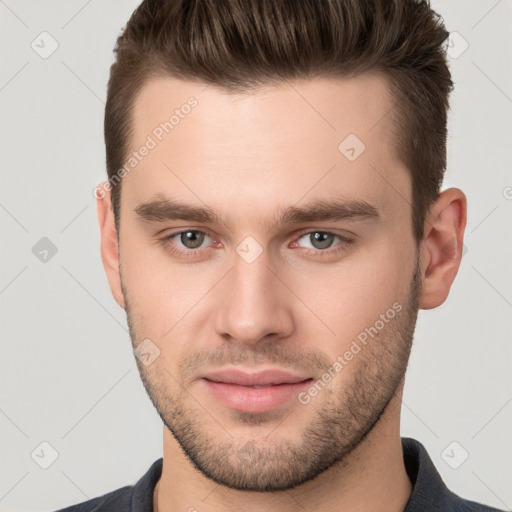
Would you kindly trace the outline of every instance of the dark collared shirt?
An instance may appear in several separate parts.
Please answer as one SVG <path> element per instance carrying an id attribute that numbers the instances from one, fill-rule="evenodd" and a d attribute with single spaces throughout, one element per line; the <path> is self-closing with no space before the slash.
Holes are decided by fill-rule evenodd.
<path id="1" fill-rule="evenodd" d="M 424 446 L 416 440 L 409 438 L 402 438 L 402 444 L 405 467 L 413 486 L 412 493 L 403 512 L 504 512 L 497 509 L 463 499 L 449 490 L 442 480 Z M 149 469 L 135 485 L 126 486 L 99 497 L 62 509 L 56 512 L 153 512 L 152 503 L 154 487 L 161 475 L 163 458 L 160 458 L 153 463 Z"/>

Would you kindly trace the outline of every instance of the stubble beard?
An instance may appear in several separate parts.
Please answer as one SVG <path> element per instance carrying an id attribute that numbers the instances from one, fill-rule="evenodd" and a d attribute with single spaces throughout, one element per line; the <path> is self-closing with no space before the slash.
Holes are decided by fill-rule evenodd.
<path id="1" fill-rule="evenodd" d="M 146 391 L 164 424 L 170 431 L 193 466 L 208 478 L 221 485 L 238 490 L 268 492 L 292 489 L 316 477 L 334 465 L 344 465 L 348 455 L 360 444 L 376 425 L 388 406 L 405 375 L 417 319 L 421 277 L 417 261 L 408 296 L 400 313 L 383 328 L 376 337 L 368 342 L 349 364 L 359 365 L 351 374 L 351 381 L 344 382 L 343 371 L 307 405 L 295 403 L 288 416 L 277 420 L 274 412 L 254 414 L 230 411 L 226 429 L 222 427 L 222 417 L 216 423 L 210 414 L 190 396 L 191 392 L 179 385 L 166 369 L 146 367 L 137 359 L 138 368 Z M 312 418 L 299 434 L 299 440 L 291 440 L 280 434 L 279 422 L 293 422 L 293 415 L 298 415 L 303 408 L 314 408 L 314 414 L 308 409 L 308 414 Z M 123 285 L 126 309 L 132 344 L 141 338 Z M 227 433 L 234 419 L 238 426 L 247 425 L 247 436 L 237 438 Z M 236 361 L 253 361 L 262 355 L 244 351 L 236 355 Z"/>

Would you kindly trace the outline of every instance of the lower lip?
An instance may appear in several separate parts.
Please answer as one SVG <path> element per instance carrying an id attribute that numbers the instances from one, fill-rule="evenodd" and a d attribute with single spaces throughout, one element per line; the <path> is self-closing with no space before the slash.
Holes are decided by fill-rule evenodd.
<path id="1" fill-rule="evenodd" d="M 207 379 L 202 379 L 205 383 L 209 392 L 217 398 L 220 402 L 226 406 L 240 411 L 257 413 L 272 410 L 297 397 L 301 390 L 309 386 L 312 380 L 310 379 L 294 384 L 282 384 L 261 388 L 255 388 L 244 386 L 211 381 Z"/>

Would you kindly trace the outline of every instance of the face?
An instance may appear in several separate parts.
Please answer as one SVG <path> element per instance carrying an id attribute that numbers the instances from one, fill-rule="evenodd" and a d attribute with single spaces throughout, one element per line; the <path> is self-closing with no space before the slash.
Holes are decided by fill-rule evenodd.
<path id="1" fill-rule="evenodd" d="M 134 349 L 144 342 L 145 363 L 136 359 L 143 383 L 160 416 L 194 466 L 210 479 L 232 488 L 261 491 L 288 489 L 309 480 L 342 460 L 367 436 L 383 413 L 404 377 L 416 319 L 420 281 L 416 247 L 412 233 L 410 176 L 395 154 L 389 111 L 393 103 L 385 79 L 375 74 L 356 78 L 297 81 L 244 94 L 229 94 L 210 86 L 160 78 L 147 83 L 138 96 L 134 111 L 133 151 L 138 151 L 137 161 L 123 179 L 120 210 L 119 254 L 122 296 Z"/>

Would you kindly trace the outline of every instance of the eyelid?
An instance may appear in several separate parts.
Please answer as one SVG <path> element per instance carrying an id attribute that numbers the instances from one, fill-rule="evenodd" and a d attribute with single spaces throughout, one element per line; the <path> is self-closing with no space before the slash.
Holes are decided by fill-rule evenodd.
<path id="1" fill-rule="evenodd" d="M 164 236 L 164 239 L 169 240 L 176 238 L 179 238 L 179 235 L 189 232 L 194 232 L 201 233 L 205 235 L 215 241 L 213 237 L 207 232 L 201 229 L 183 229 L 181 230 Z M 189 252 L 194 250 L 195 249 L 187 249 Z M 195 250 L 197 250 L 201 249 L 199 248 Z"/>
<path id="2" fill-rule="evenodd" d="M 290 243 L 302 249 L 307 253 L 312 253 L 321 257 L 325 257 L 332 256 L 347 249 L 347 247 L 353 244 L 357 236 L 351 232 L 349 236 L 325 229 L 304 228 L 306 229 L 294 234 L 294 241 Z M 201 233 L 211 238 L 213 242 L 217 242 L 208 229 L 200 228 L 183 228 L 179 230 L 165 235 L 159 239 L 160 243 L 170 252 L 181 257 L 194 257 L 203 249 L 213 248 L 211 243 L 209 246 L 190 249 L 186 248 L 182 248 L 171 242 L 173 239 L 186 232 L 194 232 Z M 319 249 L 303 247 L 297 245 L 298 241 L 305 236 L 315 233 L 322 233 L 332 235 L 339 238 L 340 243 L 325 249 Z"/>
<path id="3" fill-rule="evenodd" d="M 310 229 L 303 232 L 300 232 L 294 236 L 297 241 L 291 242 L 296 246 L 300 247 L 305 250 L 315 253 L 330 254 L 334 253 L 345 245 L 351 245 L 354 241 L 355 235 L 347 236 L 333 231 L 318 229 Z M 313 234 L 314 233 L 321 233 L 329 235 L 332 235 L 340 240 L 340 243 L 336 244 L 325 249 L 319 249 L 297 246 L 300 239 L 304 238 L 304 236 Z"/>
<path id="4" fill-rule="evenodd" d="M 346 241 L 352 238 L 357 238 L 357 235 L 353 234 L 354 233 L 343 234 L 327 229 L 322 229 L 306 228 L 300 231 L 293 234 L 294 239 L 299 239 L 303 237 L 308 234 L 316 233 L 320 233 L 331 234 L 337 236 Z M 169 233 L 164 235 L 162 239 L 170 239 L 187 232 L 197 232 L 202 233 L 206 235 L 215 240 L 215 238 L 209 230 L 204 228 L 183 228 L 177 231 Z"/>
<path id="5" fill-rule="evenodd" d="M 305 235 L 313 233 L 321 233 L 330 234 L 341 237 L 343 239 L 358 238 L 354 233 L 348 232 L 340 233 L 336 231 L 338 230 L 333 230 L 328 228 L 324 229 L 320 228 L 305 228 L 305 229 L 297 232 L 294 235 L 295 238 L 301 238 Z"/>

